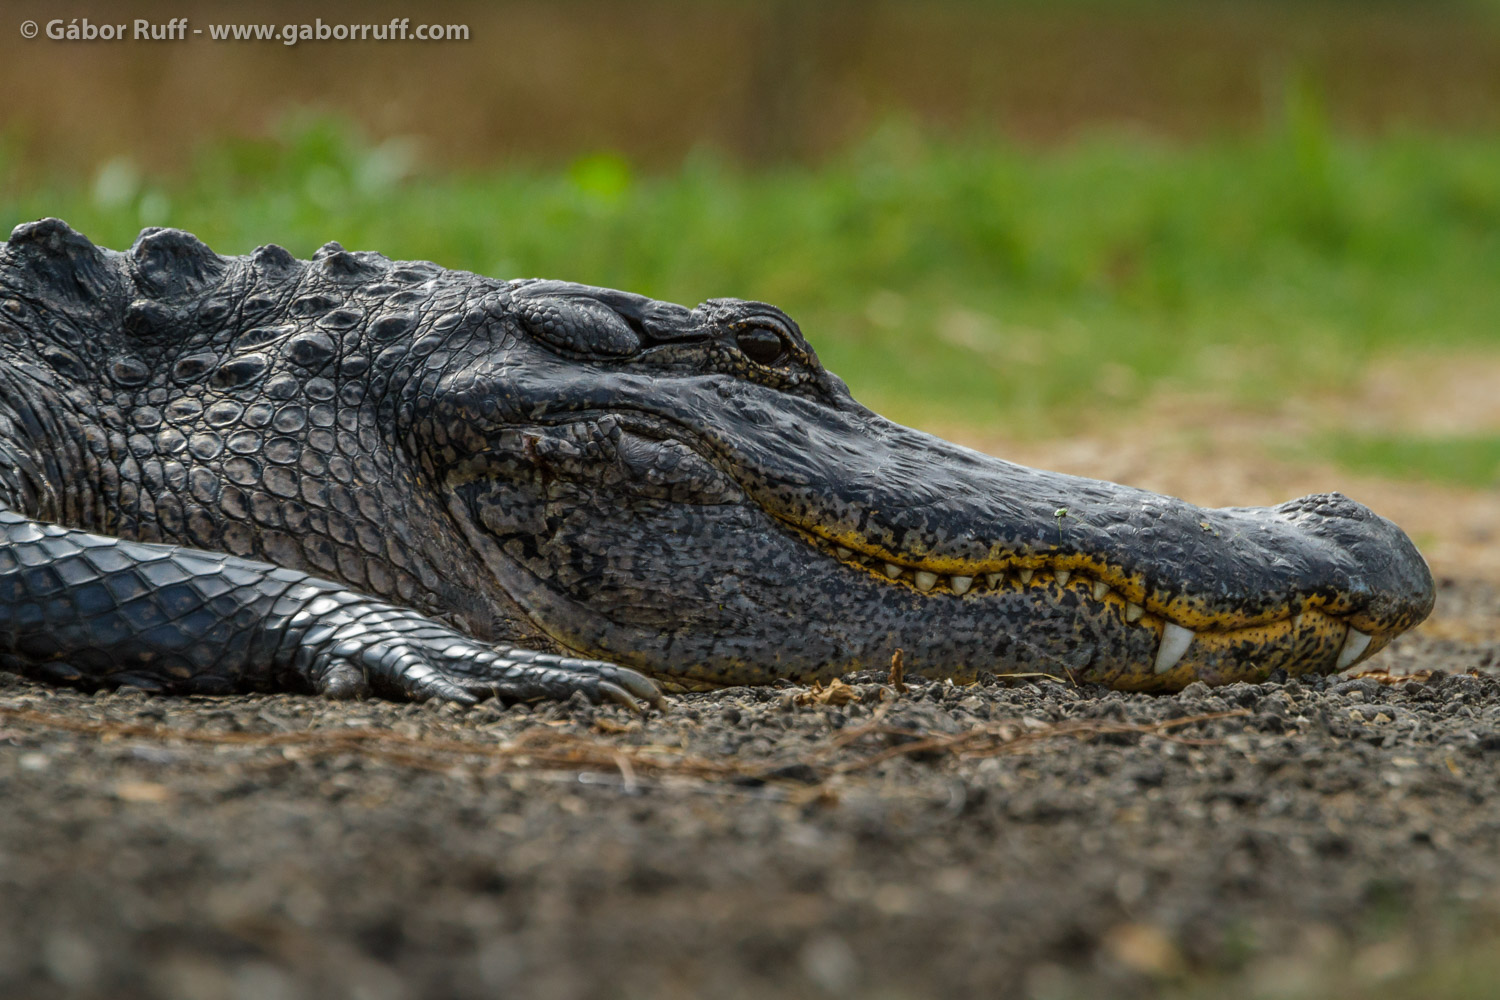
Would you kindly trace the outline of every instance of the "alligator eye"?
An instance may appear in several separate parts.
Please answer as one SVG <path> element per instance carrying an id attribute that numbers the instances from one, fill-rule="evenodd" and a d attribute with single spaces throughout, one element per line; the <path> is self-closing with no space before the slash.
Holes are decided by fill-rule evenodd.
<path id="1" fill-rule="evenodd" d="M 784 358 L 787 352 L 785 342 L 779 334 L 772 330 L 762 327 L 750 327 L 738 332 L 736 336 L 737 347 L 750 360 L 765 366 L 774 366 Z"/>

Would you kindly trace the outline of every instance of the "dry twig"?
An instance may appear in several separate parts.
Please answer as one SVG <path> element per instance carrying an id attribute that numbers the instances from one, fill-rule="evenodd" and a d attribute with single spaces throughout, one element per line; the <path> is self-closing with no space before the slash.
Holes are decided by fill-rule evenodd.
<path id="1" fill-rule="evenodd" d="M 889 684 L 897 694 L 905 694 L 909 690 L 904 680 L 905 675 L 904 656 L 903 650 L 899 648 L 894 651 L 891 660 L 889 678 Z"/>

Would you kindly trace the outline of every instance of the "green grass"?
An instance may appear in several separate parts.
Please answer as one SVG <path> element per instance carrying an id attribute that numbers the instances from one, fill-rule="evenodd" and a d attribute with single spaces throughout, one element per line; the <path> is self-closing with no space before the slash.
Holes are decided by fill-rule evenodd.
<path id="1" fill-rule="evenodd" d="M 192 229 L 222 253 L 276 241 L 305 256 L 326 240 L 500 276 L 551 276 L 636 290 L 685 303 L 728 294 L 776 302 L 798 318 L 828 364 L 870 405 L 906 422 L 955 421 L 1041 435 L 1116 418 L 1162 388 L 1208 389 L 1239 403 L 1344 390 L 1378 357 L 1415 352 L 1500 350 L 1500 138 L 1399 135 L 1355 141 L 1332 136 L 1312 99 L 1292 99 L 1283 125 L 1260 135 L 1178 146 L 1107 134 L 1060 149 L 1021 149 L 990 141 L 938 142 L 898 123 L 822 166 L 746 171 L 704 154 L 665 174 L 643 174 L 613 155 L 585 157 L 564 170 L 511 164 L 483 172 L 449 172 L 431 156 L 417 167 L 401 144 L 367 145 L 334 120 L 289 122 L 278 139 L 210 142 L 169 177 L 144 177 L 124 160 L 41 180 L 20 177 L 20 149 L 0 143 L 0 224 L 59 215 L 101 244 L 123 248 L 144 224 Z M 1443 446 L 1471 463 L 1493 457 L 1494 441 Z M 1394 467 L 1408 460 L 1350 447 L 1355 458 Z"/>
<path id="2" fill-rule="evenodd" d="M 1423 480 L 1473 488 L 1500 487 L 1500 434 L 1447 437 L 1418 437 L 1348 434 L 1337 434 L 1324 441 L 1322 451 L 1338 456 L 1342 464 L 1354 471 L 1391 479 Z"/>

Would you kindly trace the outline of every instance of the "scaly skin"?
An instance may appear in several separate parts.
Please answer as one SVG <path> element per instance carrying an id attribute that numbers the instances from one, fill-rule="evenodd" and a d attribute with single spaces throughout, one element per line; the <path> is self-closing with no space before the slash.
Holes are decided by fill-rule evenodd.
<path id="1" fill-rule="evenodd" d="M 888 422 L 856 404 L 783 313 L 760 303 L 716 299 L 692 310 L 626 293 L 551 281 L 498 281 L 328 245 L 307 263 L 274 246 L 226 259 L 179 230 L 146 230 L 127 254 L 99 249 L 55 219 L 18 227 L 0 254 L 0 668 L 81 685 L 130 684 L 191 693 L 292 687 L 345 697 L 373 691 L 469 701 L 479 697 L 657 700 L 658 690 L 637 669 L 674 688 L 818 678 L 885 663 L 901 647 L 911 670 L 962 677 L 980 670 L 1042 672 L 1124 688 L 1156 689 L 1340 668 L 1369 655 L 1429 613 L 1434 591 L 1426 565 L 1399 529 L 1337 493 L 1266 508 L 1207 510 L 1135 489 L 1013 466 Z"/>

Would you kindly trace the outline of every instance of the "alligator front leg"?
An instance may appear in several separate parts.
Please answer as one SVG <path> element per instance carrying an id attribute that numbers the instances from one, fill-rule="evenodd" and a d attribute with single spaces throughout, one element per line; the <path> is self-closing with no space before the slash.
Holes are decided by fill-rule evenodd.
<path id="1" fill-rule="evenodd" d="M 0 508 L 0 668 L 45 680 L 91 686 L 127 685 L 179 693 L 226 693 L 245 690 L 308 689 L 341 699 L 373 692 L 469 703 L 491 696 L 513 700 L 564 699 L 579 691 L 594 702 L 611 700 L 639 709 L 641 701 L 662 704 L 657 686 L 639 673 L 612 664 L 515 649 L 496 649 L 409 609 L 394 606 L 300 572 L 242 558 L 170 545 L 134 542 L 56 526 Z"/>

